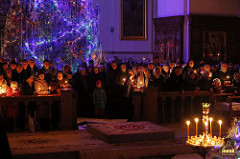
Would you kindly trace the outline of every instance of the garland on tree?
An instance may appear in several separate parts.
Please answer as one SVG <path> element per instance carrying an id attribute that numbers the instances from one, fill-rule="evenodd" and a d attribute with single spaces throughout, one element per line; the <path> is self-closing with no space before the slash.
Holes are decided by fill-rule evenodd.
<path id="1" fill-rule="evenodd" d="M 97 5 L 94 10 L 92 6 L 92 0 L 16 0 L 12 0 L 7 17 L 5 30 L 4 43 L 1 52 L 3 56 L 14 56 L 20 58 L 34 58 L 42 63 L 44 59 L 54 60 L 57 64 L 62 65 L 60 67 L 65 64 L 71 65 L 73 70 L 76 71 L 78 67 L 79 63 L 92 59 L 98 63 L 103 59 L 99 59 L 99 54 L 103 55 L 101 45 L 98 40 L 99 31 L 98 30 L 99 10 Z"/>

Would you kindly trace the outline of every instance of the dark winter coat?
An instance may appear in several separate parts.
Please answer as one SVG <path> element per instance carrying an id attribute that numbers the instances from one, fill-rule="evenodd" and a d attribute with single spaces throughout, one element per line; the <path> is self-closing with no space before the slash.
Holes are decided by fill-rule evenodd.
<path id="1" fill-rule="evenodd" d="M 185 82 L 182 76 L 183 75 L 177 76 L 173 73 L 172 73 L 169 78 L 167 78 L 165 83 L 164 86 L 164 91 L 171 91 L 169 92 L 174 91 L 172 92 L 176 91 L 180 91 L 184 89 Z"/>
<path id="2" fill-rule="evenodd" d="M 106 101 L 107 99 L 105 91 L 103 88 L 95 88 L 93 92 L 93 96 L 94 108 L 97 109 L 103 109 L 101 110 L 105 109 L 106 105 Z"/>

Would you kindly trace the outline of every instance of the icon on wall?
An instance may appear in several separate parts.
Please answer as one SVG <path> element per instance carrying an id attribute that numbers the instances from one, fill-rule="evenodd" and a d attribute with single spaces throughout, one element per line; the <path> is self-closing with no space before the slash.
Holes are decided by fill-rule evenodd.
<path id="1" fill-rule="evenodd" d="M 226 60 L 226 32 L 214 31 L 204 31 L 203 34 L 203 58 L 212 59 Z"/>
<path id="2" fill-rule="evenodd" d="M 123 40 L 147 40 L 147 0 L 121 0 L 121 24 L 120 39 Z"/>

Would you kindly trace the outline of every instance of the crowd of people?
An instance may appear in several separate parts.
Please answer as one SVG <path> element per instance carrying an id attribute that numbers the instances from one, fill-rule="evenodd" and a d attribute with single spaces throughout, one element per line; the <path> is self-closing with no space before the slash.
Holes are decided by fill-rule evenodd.
<path id="1" fill-rule="evenodd" d="M 22 60 L 17 60 L 14 58 L 8 59 L 0 58 L 0 96 L 34 95 L 49 94 L 57 94 L 61 88 L 72 87 L 77 98 L 77 116 L 82 117 L 128 118 L 130 121 L 133 114 L 133 101 L 132 103 L 133 92 L 141 90 L 145 87 L 158 87 L 160 91 L 164 91 L 168 92 L 175 91 L 210 91 L 218 93 L 223 92 L 230 92 L 239 93 L 240 89 L 240 76 L 239 65 L 234 65 L 230 63 L 223 61 L 217 64 L 210 64 L 203 61 L 198 61 L 190 60 L 186 63 L 177 63 L 173 60 L 163 64 L 159 62 L 159 58 L 155 57 L 152 62 L 134 62 L 132 58 L 119 60 L 116 56 L 114 59 L 94 67 L 94 61 L 90 61 L 81 63 L 77 72 L 73 73 L 70 66 L 66 65 L 60 70 L 54 67 L 54 62 L 45 59 L 42 66 L 36 64 L 36 59 Z M 24 115 L 26 106 L 21 106 L 11 103 L 6 108 L 1 110 L 1 114 L 4 114 L 9 122 L 13 125 L 13 120 Z M 34 123 L 34 119 L 36 115 L 36 111 L 47 111 L 44 107 L 44 103 L 37 103 L 43 107 L 36 108 L 36 103 L 30 103 L 28 110 L 29 118 L 33 119 L 32 123 Z M 55 114 L 59 111 L 57 105 L 53 109 L 53 115 L 56 128 L 57 126 L 59 117 Z M 50 122 L 43 115 L 42 119 L 42 123 Z M 18 125 L 24 125 L 23 118 Z M 45 113 L 39 113 L 40 116 Z"/>

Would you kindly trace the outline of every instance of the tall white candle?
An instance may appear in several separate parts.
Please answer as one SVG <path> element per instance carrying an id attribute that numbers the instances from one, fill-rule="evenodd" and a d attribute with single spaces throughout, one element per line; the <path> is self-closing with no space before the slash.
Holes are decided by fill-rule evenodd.
<path id="1" fill-rule="evenodd" d="M 209 118 L 210 124 L 210 136 L 212 136 L 212 122 L 213 118 Z"/>
<path id="2" fill-rule="evenodd" d="M 189 129 L 190 121 L 188 121 L 186 122 L 187 126 L 187 136 L 189 140 Z"/>
<path id="3" fill-rule="evenodd" d="M 198 136 L 198 123 L 199 119 L 197 118 L 195 118 L 196 126 L 196 136 Z"/>
<path id="4" fill-rule="evenodd" d="M 219 125 L 219 136 L 221 139 L 221 130 L 222 120 L 220 120 L 218 121 Z"/>

